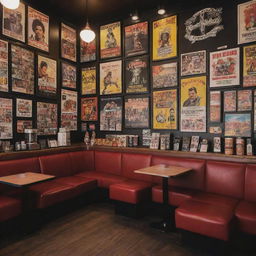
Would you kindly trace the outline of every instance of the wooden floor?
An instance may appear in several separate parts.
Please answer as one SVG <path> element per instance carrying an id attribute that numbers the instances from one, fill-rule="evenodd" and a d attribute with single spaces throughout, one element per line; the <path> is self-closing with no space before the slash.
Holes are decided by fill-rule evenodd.
<path id="1" fill-rule="evenodd" d="M 31 235 L 23 236 L 16 238 L 1 238 L 0 245 L 0 256 L 159 256 L 198 256 L 221 255 L 207 251 L 202 252 L 199 248 L 184 245 L 179 233 L 166 234 L 149 227 L 149 223 L 153 217 L 136 220 L 129 218 L 115 215 L 113 206 L 108 203 L 97 203 L 77 209 L 66 215 L 47 223 L 42 228 Z M 222 254 L 225 255 L 239 256 L 250 255 L 256 255 L 256 253 L 250 254 L 240 253 L 237 251 L 233 251 L 229 254 Z"/>

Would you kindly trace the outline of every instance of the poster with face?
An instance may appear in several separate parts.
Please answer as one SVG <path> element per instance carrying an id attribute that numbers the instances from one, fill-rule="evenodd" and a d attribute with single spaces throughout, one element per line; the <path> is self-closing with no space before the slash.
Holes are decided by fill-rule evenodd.
<path id="1" fill-rule="evenodd" d="M 28 45 L 29 45 L 47 52 L 49 51 L 49 16 L 46 15 L 28 6 Z"/>
<path id="2" fill-rule="evenodd" d="M 224 91 L 224 112 L 235 112 L 236 110 L 236 91 Z"/>
<path id="3" fill-rule="evenodd" d="M 16 101 L 16 116 L 19 117 L 26 117 L 31 118 L 32 116 L 32 100 L 22 99 L 17 98 Z"/>
<path id="4" fill-rule="evenodd" d="M 252 91 L 250 90 L 240 90 L 237 92 L 238 104 L 238 111 L 251 111 L 252 109 Z"/>
<path id="5" fill-rule="evenodd" d="M 220 122 L 221 120 L 221 91 L 210 91 L 210 122 Z"/>
<path id="6" fill-rule="evenodd" d="M 82 40 L 80 40 L 80 61 L 81 63 L 86 62 L 95 61 L 96 59 L 96 40 L 95 38 L 92 42 L 88 43 Z"/>
<path id="7" fill-rule="evenodd" d="M 81 90 L 81 94 L 84 95 L 96 94 L 96 66 L 92 66 L 90 67 L 82 68 L 81 75 L 81 83 L 82 81 Z"/>
<path id="8" fill-rule="evenodd" d="M 6 41 L 0 40 L 0 91 L 4 92 L 8 92 L 8 44 Z"/>
<path id="9" fill-rule="evenodd" d="M 256 86 L 256 45 L 254 45 L 256 44 L 244 47 L 243 52 L 244 56 L 243 63 L 243 86 L 246 87 L 252 86 Z"/>
<path id="10" fill-rule="evenodd" d="M 25 129 L 32 129 L 33 127 L 32 120 L 17 120 L 17 133 L 24 133 Z"/>
<path id="11" fill-rule="evenodd" d="M 88 98 L 82 98 L 81 101 L 81 120 L 84 121 L 98 121 L 98 98 L 96 97 L 92 97 Z"/>
<path id="12" fill-rule="evenodd" d="M 0 139 L 12 139 L 13 137 L 13 128 L 12 124 L 13 120 L 12 109 L 12 99 L 2 98 L 0 98 Z"/>
<path id="13" fill-rule="evenodd" d="M 74 66 L 63 62 L 61 63 L 62 75 L 62 87 L 68 87 L 66 88 L 76 89 L 77 73 L 76 75 L 77 69 L 76 71 L 76 66 Z"/>

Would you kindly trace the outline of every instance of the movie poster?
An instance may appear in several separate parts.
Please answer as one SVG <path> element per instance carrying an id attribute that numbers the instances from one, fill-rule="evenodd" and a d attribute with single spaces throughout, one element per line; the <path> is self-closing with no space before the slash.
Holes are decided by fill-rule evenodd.
<path id="1" fill-rule="evenodd" d="M 181 132 L 206 132 L 206 76 L 201 76 L 199 77 L 187 78 L 181 80 L 181 121 L 180 119 L 181 127 Z"/>
<path id="2" fill-rule="evenodd" d="M 98 121 L 98 98 L 96 97 L 92 97 L 88 98 L 81 98 L 81 121 Z"/>
<path id="3" fill-rule="evenodd" d="M 49 16 L 46 15 L 28 6 L 28 45 L 38 48 L 44 51 L 49 51 Z"/>
<path id="4" fill-rule="evenodd" d="M 232 49 L 224 50 L 210 53 L 210 87 L 221 87 L 226 86 L 239 85 L 240 83 L 240 49 L 238 48 L 234 48 Z"/>
<path id="5" fill-rule="evenodd" d="M 72 89 L 76 89 L 77 76 L 76 71 L 77 73 L 76 66 L 72 65 L 63 62 L 61 63 L 62 77 L 62 87 L 64 87 Z"/>
<path id="6" fill-rule="evenodd" d="M 42 102 L 37 102 L 37 127 L 38 135 L 53 135 L 57 134 L 58 126 L 58 119 L 57 104 Z"/>
<path id="7" fill-rule="evenodd" d="M 202 51 L 193 52 L 182 54 L 181 55 L 181 76 L 194 75 L 206 73 L 206 51 L 204 50 Z"/>
<path id="8" fill-rule="evenodd" d="M 238 102 L 238 111 L 251 111 L 252 109 L 252 91 L 250 90 L 240 90 L 237 92 L 238 96 L 237 94 Z"/>
<path id="9" fill-rule="evenodd" d="M 254 45 L 256 44 L 244 47 L 244 52 L 243 50 L 244 55 L 243 62 L 243 86 L 246 87 L 252 86 L 256 86 L 256 45 Z"/>
<path id="10" fill-rule="evenodd" d="M 135 97 L 131 98 L 125 98 L 125 127 L 128 128 L 148 128 L 149 126 L 149 98 L 147 97 Z"/>
<path id="11" fill-rule="evenodd" d="M 32 129 L 33 127 L 33 125 L 32 120 L 17 120 L 17 133 L 24 133 L 25 131 L 25 129 Z"/>
<path id="12" fill-rule="evenodd" d="M 234 91 L 224 91 L 224 112 L 235 112 L 236 110 L 236 91 L 232 90 Z"/>
<path id="13" fill-rule="evenodd" d="M 117 94 L 122 92 L 122 63 L 121 59 L 116 61 L 101 63 L 100 64 L 100 95 Z"/>
<path id="14" fill-rule="evenodd" d="M 95 61 L 96 59 L 96 40 L 95 38 L 92 42 L 88 43 L 80 39 L 80 61 L 81 63 L 86 62 Z"/>
<path id="15" fill-rule="evenodd" d="M 3 35 L 7 36 L 14 39 L 18 40 L 22 42 L 25 42 L 25 4 L 21 2 L 20 2 L 19 6 L 16 10 L 6 8 L 3 6 L 2 26 L 2 31 Z"/>
<path id="16" fill-rule="evenodd" d="M 103 131 L 122 131 L 122 98 L 120 97 L 117 97 L 113 98 L 101 98 L 100 101 L 100 130 Z"/>
<path id="17" fill-rule="evenodd" d="M 148 59 L 147 55 L 145 58 L 145 56 L 143 57 L 139 57 L 135 59 L 126 60 L 125 65 L 125 77 L 126 93 L 136 93 L 147 92 L 148 90 L 149 77 L 148 72 L 149 68 Z"/>
<path id="18" fill-rule="evenodd" d="M 146 21 L 127 26 L 126 26 L 124 30 L 125 36 L 124 34 L 125 40 L 125 55 L 126 57 L 138 55 L 147 53 L 148 51 L 148 22 Z"/>
<path id="19" fill-rule="evenodd" d="M 2 98 L 0 98 L 0 139 L 12 139 L 13 137 L 13 128 L 12 124 L 13 120 L 12 109 L 12 99 Z"/>
<path id="20" fill-rule="evenodd" d="M 25 49 L 18 46 L 12 45 L 11 48 L 12 70 L 12 91 L 27 94 L 34 94 L 34 53 L 31 51 Z"/>
<path id="21" fill-rule="evenodd" d="M 81 94 L 84 95 L 96 94 L 96 66 L 92 66 L 90 67 L 82 68 L 81 75 L 81 83 L 82 81 L 81 90 Z"/>
<path id="22" fill-rule="evenodd" d="M 155 91 L 153 93 L 153 129 L 169 129 L 176 130 L 177 128 L 177 90 L 175 89 L 171 89 L 173 90 Z"/>
<path id="23" fill-rule="evenodd" d="M 22 117 L 31 118 L 32 116 L 32 100 L 23 99 L 17 98 L 16 101 L 16 116 L 18 117 Z"/>
<path id="24" fill-rule="evenodd" d="M 1 40 L 0 41 L 0 91 L 4 92 L 8 92 L 8 42 Z"/>
<path id="25" fill-rule="evenodd" d="M 117 22 L 109 24 L 101 26 L 100 27 L 100 53 L 101 59 L 109 58 L 113 57 L 117 57 L 121 55 L 121 24 L 120 22 Z"/>
<path id="26" fill-rule="evenodd" d="M 76 131 L 77 129 L 77 93 L 78 92 L 69 90 L 63 89 L 61 91 L 61 127 L 64 128 L 65 128 L 70 131 Z"/>
<path id="27" fill-rule="evenodd" d="M 46 96 L 52 96 L 56 95 L 57 91 L 57 63 L 55 60 L 45 57 L 38 55 L 38 92 L 43 95 Z"/>
<path id="28" fill-rule="evenodd" d="M 173 62 L 171 63 L 157 64 L 153 64 L 152 67 L 152 71 L 153 87 L 154 89 L 170 87 L 174 87 L 178 85 L 177 72 L 177 62 Z"/>
<path id="29" fill-rule="evenodd" d="M 221 91 L 210 91 L 210 122 L 220 122 L 221 120 Z"/>
<path id="30" fill-rule="evenodd" d="M 175 57 L 177 56 L 177 16 L 173 16 L 165 18 L 153 22 L 153 61 L 165 59 Z"/>

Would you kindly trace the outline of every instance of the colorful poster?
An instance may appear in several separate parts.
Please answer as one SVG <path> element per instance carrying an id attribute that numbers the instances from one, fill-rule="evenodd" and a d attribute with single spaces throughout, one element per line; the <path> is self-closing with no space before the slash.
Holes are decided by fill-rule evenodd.
<path id="1" fill-rule="evenodd" d="M 226 86 L 239 85 L 240 83 L 240 49 L 238 48 L 234 48 L 232 49 L 224 50 L 210 53 L 210 87 L 219 87 Z"/>
<path id="2" fill-rule="evenodd" d="M 210 91 L 210 122 L 220 122 L 221 120 L 221 91 Z"/>
<path id="3" fill-rule="evenodd" d="M 125 40 L 125 55 L 126 57 L 138 55 L 147 53 L 148 51 L 148 22 L 146 21 L 127 26 L 126 26 L 124 30 L 125 36 L 124 34 Z"/>
<path id="4" fill-rule="evenodd" d="M 206 132 L 206 79 L 205 75 L 200 77 L 187 78 L 181 80 L 181 121 L 180 119 L 181 127 L 181 132 Z"/>
<path id="5" fill-rule="evenodd" d="M 235 112 L 236 110 L 236 91 L 224 91 L 224 112 Z"/>
<path id="6" fill-rule="evenodd" d="M 121 23 L 119 22 L 114 22 L 116 23 L 109 24 L 102 26 L 100 26 L 100 53 L 101 59 L 107 58 L 116 57 L 121 55 Z"/>
<path id="7" fill-rule="evenodd" d="M 238 101 L 238 111 L 251 111 L 252 109 L 252 91 L 250 90 L 240 90 L 236 93 L 238 93 L 238 97 L 237 95 Z"/>
<path id="8" fill-rule="evenodd" d="M 96 59 L 96 40 L 95 38 L 92 42 L 88 43 L 82 40 L 80 40 L 80 61 L 81 63 L 86 62 L 95 61 Z"/>
<path id="9" fill-rule="evenodd" d="M 46 15 L 28 6 L 28 45 L 38 48 L 44 51 L 49 51 L 49 16 Z"/>
<path id="10" fill-rule="evenodd" d="M 100 95 L 115 94 L 121 93 L 122 91 L 122 63 L 121 59 L 116 61 L 108 62 L 104 63 L 100 63 Z"/>
<path id="11" fill-rule="evenodd" d="M 165 59 L 175 57 L 177 56 L 177 16 L 173 16 L 165 18 L 153 22 L 153 61 Z"/>
<path id="12" fill-rule="evenodd" d="M 12 99 L 2 98 L 0 98 L 0 139 L 12 139 L 13 137 L 13 128 L 12 124 L 13 120 L 12 109 Z"/>
<path id="13" fill-rule="evenodd" d="M 17 120 L 17 133 L 24 133 L 25 129 L 32 129 L 33 127 L 33 125 L 32 120 Z"/>
<path id="14" fill-rule="evenodd" d="M 82 68 L 81 75 L 81 79 L 82 83 L 81 88 L 81 94 L 84 95 L 96 94 L 96 66 L 92 66 L 90 67 Z"/>
<path id="15" fill-rule="evenodd" d="M 81 98 L 81 121 L 98 121 L 98 98 L 96 97 L 92 97 L 88 98 Z"/>
<path id="16" fill-rule="evenodd" d="M 153 93 L 153 129 L 169 129 L 176 130 L 177 128 L 177 90 L 175 89 L 171 89 L 173 90 L 155 91 Z"/>
<path id="17" fill-rule="evenodd" d="M 143 56 L 145 57 L 139 57 L 135 59 L 126 60 L 125 65 L 125 77 L 126 93 L 134 93 L 147 92 L 148 88 L 149 79 L 148 72 L 149 68 L 148 57 Z"/>
<path id="18" fill-rule="evenodd" d="M 252 86 L 256 86 L 256 44 L 244 47 L 244 51 L 243 52 L 244 56 L 243 61 L 243 86 L 246 87 Z"/>
<path id="19" fill-rule="evenodd" d="M 62 77 L 62 87 L 70 88 L 72 89 L 76 89 L 77 76 L 76 71 L 77 73 L 76 66 L 72 65 L 63 62 L 61 63 Z"/>
<path id="20" fill-rule="evenodd" d="M 17 98 L 16 101 L 16 116 L 19 117 L 26 117 L 31 118 L 32 116 L 32 100 L 22 99 Z"/>
<path id="21" fill-rule="evenodd" d="M 12 91 L 15 92 L 23 93 L 28 94 L 34 94 L 34 53 L 31 51 L 25 49 L 18 46 L 12 45 L 11 47 L 12 69 Z"/>
<path id="22" fill-rule="evenodd" d="M 0 91 L 4 92 L 8 92 L 8 42 L 1 40 L 0 41 Z"/>

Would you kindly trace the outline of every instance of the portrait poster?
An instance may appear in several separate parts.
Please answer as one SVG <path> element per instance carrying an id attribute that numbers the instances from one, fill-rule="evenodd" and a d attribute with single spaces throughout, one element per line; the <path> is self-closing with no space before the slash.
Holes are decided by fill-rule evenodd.
<path id="1" fill-rule="evenodd" d="M 4 92 L 8 92 L 8 42 L 1 40 L 0 41 L 0 91 Z"/>
<path id="2" fill-rule="evenodd" d="M 62 77 L 62 87 L 64 87 L 72 89 L 76 89 L 77 75 L 77 73 L 76 66 L 72 65 L 63 62 L 61 63 Z"/>
<path id="3" fill-rule="evenodd" d="M 47 52 L 49 51 L 49 16 L 46 15 L 28 6 L 28 45 L 29 45 Z"/>
<path id="4" fill-rule="evenodd" d="M 19 117 L 31 118 L 32 116 L 32 100 L 16 98 L 16 116 Z"/>
<path id="5" fill-rule="evenodd" d="M 57 92 L 57 63 L 55 60 L 39 55 L 38 56 L 38 90 L 39 94 L 46 96 L 55 96 Z"/>
<path id="6" fill-rule="evenodd" d="M 210 122 L 220 122 L 221 120 L 221 91 L 210 91 Z"/>
<path id="7" fill-rule="evenodd" d="M 27 94 L 34 94 L 34 54 L 33 52 L 20 47 L 15 45 L 11 45 L 12 73 L 12 91 Z"/>
<path id="8" fill-rule="evenodd" d="M 237 92 L 238 96 L 237 94 L 238 102 L 238 111 L 251 111 L 252 109 L 252 90 L 240 90 Z"/>
<path id="9" fill-rule="evenodd" d="M 153 87 L 154 89 L 170 87 L 174 87 L 178 85 L 177 72 L 177 62 L 173 62 L 171 63 L 157 64 L 153 64 L 152 67 L 152 71 Z"/>
<path id="10" fill-rule="evenodd" d="M 22 42 L 25 42 L 25 14 L 25 4 L 21 2 L 20 2 L 19 6 L 16 10 L 6 8 L 3 6 L 2 26 L 2 31 L 3 35 L 4 35 Z"/>
<path id="11" fill-rule="evenodd" d="M 256 86 L 256 48 L 256 44 L 248 46 L 247 46 L 242 49 L 244 49 L 243 54 L 244 54 L 243 59 L 243 86 L 246 87 L 252 86 Z"/>
<path id="12" fill-rule="evenodd" d="M 237 104 L 236 101 L 237 103 L 236 91 L 224 91 L 224 112 L 235 112 L 237 108 Z"/>
<path id="13" fill-rule="evenodd" d="M 76 30 L 71 27 L 66 25 L 63 23 L 61 23 L 61 57 L 72 61 L 76 62 L 77 57 L 76 46 L 77 45 L 76 38 Z"/>
<path id="14" fill-rule="evenodd" d="M 92 97 L 88 98 L 81 98 L 81 121 L 98 121 L 98 98 L 96 97 Z"/>
<path id="15" fill-rule="evenodd" d="M 64 128 L 65 128 L 70 131 L 76 131 L 77 129 L 77 93 L 78 92 L 69 90 L 63 89 L 61 91 L 61 127 Z"/>
<path id="16" fill-rule="evenodd" d="M 131 25 L 125 27 L 124 31 L 125 43 L 125 55 L 126 57 L 138 55 L 145 54 L 148 52 L 148 22 L 146 21 L 142 22 Z"/>
<path id="17" fill-rule="evenodd" d="M 122 131 L 122 98 L 120 97 L 115 97 L 111 98 L 101 98 L 100 101 L 100 130 L 103 131 Z"/>
<path id="18" fill-rule="evenodd" d="M 181 55 L 181 76 L 194 75 L 196 75 L 206 73 L 206 51 L 204 50 L 202 51 L 193 52 L 182 54 Z"/>
<path id="19" fill-rule="evenodd" d="M 239 85 L 240 83 L 240 49 L 238 48 L 234 48 L 232 49 L 224 50 L 210 53 L 210 87 L 221 87 L 226 86 Z"/>
<path id="20" fill-rule="evenodd" d="M 95 61 L 96 59 L 96 40 L 95 38 L 92 42 L 88 43 L 80 39 L 80 61 L 81 63 L 86 62 Z"/>
<path id="21" fill-rule="evenodd" d="M 177 128 L 177 90 L 175 89 L 171 89 L 173 90 L 155 91 L 153 93 L 153 129 L 167 129 L 176 130 Z"/>
<path id="22" fill-rule="evenodd" d="M 152 45 L 153 49 L 153 61 L 165 59 L 175 57 L 177 56 L 177 16 L 170 16 L 172 17 L 167 17 L 153 22 L 153 41 Z"/>
<path id="23" fill-rule="evenodd" d="M 32 120 L 17 120 L 17 133 L 24 133 L 25 131 L 25 129 L 32 129 L 33 127 L 33 125 Z"/>
<path id="24" fill-rule="evenodd" d="M 37 102 L 37 127 L 38 135 L 53 135 L 57 134 L 58 126 L 58 119 L 57 104 L 44 102 Z"/>
<path id="25" fill-rule="evenodd" d="M 129 97 L 125 98 L 125 127 L 128 128 L 148 128 L 149 126 L 149 98 L 147 97 L 138 97 L 128 98 Z"/>
<path id="26" fill-rule="evenodd" d="M 199 77 L 187 78 L 181 80 L 181 117 L 180 121 L 181 125 L 181 132 L 206 132 L 206 76 L 201 76 Z"/>
<path id="27" fill-rule="evenodd" d="M 126 93 L 136 93 L 147 92 L 148 90 L 149 77 L 148 72 L 149 68 L 148 57 L 142 56 L 144 57 L 140 57 L 133 59 L 126 60 L 125 65 L 125 77 Z"/>
<path id="28" fill-rule="evenodd" d="M 84 95 L 96 94 L 96 66 L 92 66 L 90 67 L 82 68 L 81 73 L 81 83 L 82 81 L 81 90 L 81 94 Z"/>
<path id="29" fill-rule="evenodd" d="M 12 139 L 13 137 L 13 126 L 12 121 L 13 123 L 12 104 L 12 99 L 4 98 L 0 98 L 0 139 Z"/>
<path id="30" fill-rule="evenodd" d="M 113 57 L 117 57 L 121 55 L 121 24 L 120 22 L 117 22 L 109 24 L 101 26 L 100 27 L 100 53 L 101 59 L 109 58 Z"/>
<path id="31" fill-rule="evenodd" d="M 251 42 L 256 41 L 256 1 L 254 0 L 253 1 L 249 1 L 238 5 L 238 18 L 237 23 L 238 21 L 238 44 L 250 43 Z"/>
<path id="32" fill-rule="evenodd" d="M 108 62 L 104 63 L 100 63 L 100 95 L 117 94 L 122 92 L 122 62 L 123 61 L 120 60 L 116 61 Z"/>

